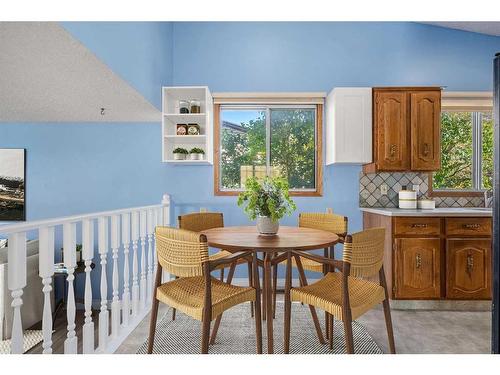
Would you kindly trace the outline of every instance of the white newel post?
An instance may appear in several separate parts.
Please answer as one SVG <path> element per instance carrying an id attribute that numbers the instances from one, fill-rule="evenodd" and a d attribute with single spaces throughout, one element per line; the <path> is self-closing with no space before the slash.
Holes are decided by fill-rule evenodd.
<path id="1" fill-rule="evenodd" d="M 157 268 L 158 264 L 157 255 L 156 231 L 156 227 L 159 225 L 160 215 L 161 210 L 159 209 L 155 209 L 154 212 L 154 219 L 153 240 L 153 244 L 154 248 L 153 257 L 153 274 L 156 275 Z M 153 291 L 153 295 L 155 293 L 154 289 Z"/>
<path id="2" fill-rule="evenodd" d="M 14 233 L 9 235 L 8 240 L 8 286 L 13 300 L 11 306 L 14 309 L 13 314 L 11 348 L 11 354 L 21 354 L 24 352 L 23 347 L 23 331 L 21 317 L 21 312 L 23 289 L 26 285 L 27 281 L 26 274 L 26 233 Z"/>
<path id="3" fill-rule="evenodd" d="M 123 279 L 123 283 L 122 306 L 123 326 L 127 327 L 129 325 L 130 307 L 130 294 L 129 285 L 130 281 L 129 262 L 130 231 L 130 213 L 124 213 L 121 218 L 122 222 L 122 240 L 124 251 L 124 260 Z"/>
<path id="4" fill-rule="evenodd" d="M 74 290 L 74 281 L 75 277 L 74 274 L 76 263 L 76 223 L 65 223 L 63 226 L 63 246 L 64 264 L 68 272 L 67 279 L 68 286 L 67 305 L 67 337 L 64 343 L 64 350 L 65 354 L 77 354 L 77 338 L 75 330 L 76 326 L 75 320 L 76 312 L 76 308 Z"/>
<path id="5" fill-rule="evenodd" d="M 43 354 L 52 354 L 52 308 L 51 303 L 52 279 L 54 272 L 54 227 L 45 227 L 39 228 L 39 276 L 41 277 L 43 286 L 42 290 L 44 295 L 43 316 L 42 314 Z"/>
<path id="6" fill-rule="evenodd" d="M 112 320 L 111 318 L 112 326 L 112 337 L 117 338 L 119 333 L 120 321 L 120 312 L 119 287 L 118 255 L 119 245 L 120 244 L 119 239 L 120 238 L 119 233 L 120 216 L 114 214 L 111 218 L 111 244 L 113 261 L 112 278 L 112 284 L 113 294 L 111 308 Z"/>
<path id="7" fill-rule="evenodd" d="M 146 211 L 141 209 L 140 214 L 140 231 L 141 247 L 140 268 L 141 272 L 140 285 L 140 308 L 143 309 L 146 307 L 147 293 L 147 279 L 146 272 L 147 274 L 146 253 Z"/>
<path id="8" fill-rule="evenodd" d="M 149 304 L 152 300 L 153 278 L 153 246 L 154 216 L 154 210 L 151 209 L 147 211 L 147 231 L 148 245 L 147 262 L 148 266 L 147 273 L 147 301 Z"/>
<path id="9" fill-rule="evenodd" d="M 91 275 L 90 275 L 92 268 L 91 268 L 94 252 L 94 221 L 90 219 L 86 219 L 82 221 L 82 256 L 85 263 L 85 292 L 84 296 L 85 312 L 85 317 L 83 329 L 83 354 L 89 354 L 94 352 L 94 324 L 92 320 L 92 296 Z"/>
<path id="10" fill-rule="evenodd" d="M 100 291 L 101 297 L 101 304 L 99 316 L 99 346 L 100 352 L 105 352 L 106 349 L 109 331 L 109 315 L 107 307 L 107 276 L 106 271 L 108 244 L 108 217 L 98 217 L 98 245 L 100 257 L 101 269 Z"/>
<path id="11" fill-rule="evenodd" d="M 133 256 L 132 281 L 132 314 L 135 318 L 138 314 L 139 308 L 139 295 L 138 272 L 138 250 L 139 228 L 139 215 L 138 211 L 133 211 L 131 215 L 132 229 Z"/>

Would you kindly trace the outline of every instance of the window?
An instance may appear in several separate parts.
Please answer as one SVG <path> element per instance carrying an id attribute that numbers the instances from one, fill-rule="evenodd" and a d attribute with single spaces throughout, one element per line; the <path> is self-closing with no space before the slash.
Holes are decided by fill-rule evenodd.
<path id="1" fill-rule="evenodd" d="M 292 195 L 321 195 L 321 129 L 322 105 L 285 105 L 281 104 L 263 105 L 215 104 L 215 111 L 215 142 L 215 195 L 235 195 L 244 188 L 245 181 L 247 177 L 281 176 L 288 180 Z"/>
<path id="2" fill-rule="evenodd" d="M 492 189 L 493 169 L 493 120 L 491 111 L 443 111 L 441 115 L 441 170 L 434 173 L 433 182 L 433 190 L 443 191 L 476 192 L 483 190 L 488 190 Z"/>

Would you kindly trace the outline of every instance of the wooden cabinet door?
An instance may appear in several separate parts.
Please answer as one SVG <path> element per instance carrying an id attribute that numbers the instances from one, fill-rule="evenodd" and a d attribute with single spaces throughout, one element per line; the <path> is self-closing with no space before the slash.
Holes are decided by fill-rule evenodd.
<path id="1" fill-rule="evenodd" d="M 403 238 L 396 239 L 395 260 L 395 298 L 408 299 L 426 299 L 439 298 L 441 294 L 440 272 L 441 240 L 437 238 Z"/>
<path id="2" fill-rule="evenodd" d="M 440 169 L 440 156 L 441 152 L 440 141 L 440 123 L 441 101 L 441 91 L 420 91 L 418 92 L 410 92 L 410 97 L 411 117 L 410 121 L 411 133 L 411 170 L 433 171 Z"/>
<path id="3" fill-rule="evenodd" d="M 407 93 L 404 91 L 382 91 L 374 89 L 375 115 L 375 132 L 376 164 L 377 170 L 408 170 L 410 166 L 408 147 L 408 143 L 409 132 L 408 128 Z"/>
<path id="4" fill-rule="evenodd" d="M 477 238 L 473 239 L 451 239 L 447 241 L 447 261 L 446 265 L 447 279 L 447 298 L 458 299 L 487 299 L 491 298 L 491 239 L 484 239 Z"/>

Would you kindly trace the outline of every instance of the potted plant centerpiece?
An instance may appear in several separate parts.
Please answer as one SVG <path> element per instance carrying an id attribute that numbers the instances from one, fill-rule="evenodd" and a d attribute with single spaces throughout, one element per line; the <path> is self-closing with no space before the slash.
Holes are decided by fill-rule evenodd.
<path id="1" fill-rule="evenodd" d="M 205 153 L 203 149 L 195 147 L 196 148 L 192 148 L 189 153 L 190 153 L 190 159 L 193 160 L 203 160 L 204 156 Z"/>
<path id="2" fill-rule="evenodd" d="M 249 177 L 245 183 L 245 191 L 239 194 L 238 201 L 238 206 L 244 206 L 244 210 L 251 220 L 257 220 L 257 229 L 260 234 L 265 235 L 274 235 L 278 232 L 279 226 L 279 220 L 286 214 L 291 215 L 296 208 L 295 204 L 289 195 L 289 189 L 287 180 L 276 177 L 273 178 L 267 177 L 259 181 L 256 177 Z"/>
<path id="3" fill-rule="evenodd" d="M 180 147 L 176 148 L 173 151 L 174 160 L 185 160 L 187 155 L 189 154 L 188 150 Z"/>

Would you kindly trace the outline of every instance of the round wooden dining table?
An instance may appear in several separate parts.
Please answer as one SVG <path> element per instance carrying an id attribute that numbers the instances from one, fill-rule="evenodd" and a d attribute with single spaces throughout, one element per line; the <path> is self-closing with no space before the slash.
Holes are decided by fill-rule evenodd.
<path id="1" fill-rule="evenodd" d="M 232 226 L 209 229 L 201 232 L 207 237 L 208 246 L 232 252 L 243 251 L 252 251 L 256 257 L 259 252 L 264 254 L 263 264 L 264 274 L 264 281 L 262 291 L 265 312 L 267 329 L 268 353 L 273 354 L 273 312 L 271 278 L 271 270 L 273 258 L 278 254 L 289 251 L 295 250 L 304 251 L 329 248 L 333 246 L 339 242 L 339 237 L 333 233 L 316 229 L 300 227 L 280 226 L 278 234 L 273 236 L 264 236 L 259 234 L 255 226 Z M 318 328 L 317 317 L 314 308 L 310 307 L 312 313 Z"/>

